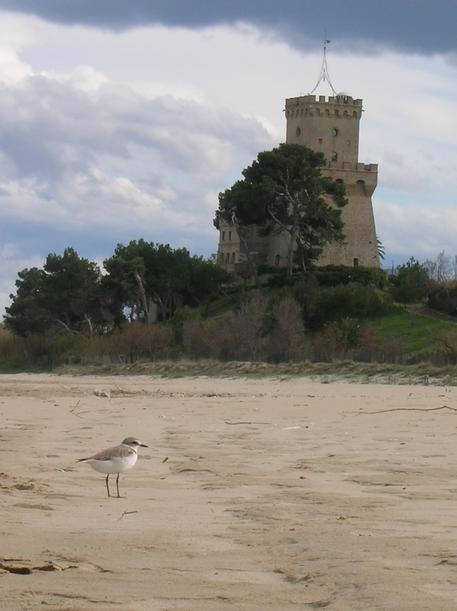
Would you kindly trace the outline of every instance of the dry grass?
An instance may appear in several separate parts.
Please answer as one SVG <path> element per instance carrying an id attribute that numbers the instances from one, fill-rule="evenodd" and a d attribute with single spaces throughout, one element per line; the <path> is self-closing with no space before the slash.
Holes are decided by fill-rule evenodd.
<path id="1" fill-rule="evenodd" d="M 82 367 L 68 366 L 60 367 L 56 373 L 79 375 L 150 375 L 168 377 L 201 376 L 230 377 L 277 377 L 286 379 L 292 377 L 308 377 L 327 383 L 338 380 L 363 383 L 430 385 L 457 385 L 457 367 L 453 366 L 438 367 L 428 363 L 408 365 L 365 363 L 357 363 L 350 361 L 343 361 L 331 363 L 311 363 L 307 362 L 275 364 L 262 362 L 222 362 L 210 360 L 181 360 L 175 361 L 140 362 L 120 365 L 80 366 Z"/>

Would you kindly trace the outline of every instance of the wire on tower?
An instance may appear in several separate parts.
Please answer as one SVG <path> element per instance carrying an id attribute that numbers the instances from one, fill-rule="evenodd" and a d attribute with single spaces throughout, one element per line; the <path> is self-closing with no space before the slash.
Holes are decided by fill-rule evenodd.
<path id="1" fill-rule="evenodd" d="M 327 81 L 332 91 L 336 97 L 337 93 L 332 84 L 328 68 L 327 59 L 327 45 L 332 42 L 325 36 L 323 43 L 323 58 L 318 80 L 315 86 L 309 94 L 313 94 L 316 90 L 321 82 Z"/>

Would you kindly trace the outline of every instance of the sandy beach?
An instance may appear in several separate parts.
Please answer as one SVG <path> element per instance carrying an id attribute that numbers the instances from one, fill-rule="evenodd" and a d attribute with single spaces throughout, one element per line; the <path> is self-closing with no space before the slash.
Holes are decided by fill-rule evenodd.
<path id="1" fill-rule="evenodd" d="M 307 379 L 163 378 L 146 376 L 88 377 L 22 374 L 0 376 L 0 477 L 2 528 L 0 559 L 0 608 L 8 611 L 53 608 L 60 610 L 184 610 L 188 611 L 326 609 L 338 611 L 396 610 L 453 611 L 457 608 L 457 415 L 457 388 L 312 382 Z M 120 478 L 122 499 L 106 497 L 104 477 L 76 460 L 117 443 L 132 434 L 150 446 L 144 449 L 136 466 Z"/>

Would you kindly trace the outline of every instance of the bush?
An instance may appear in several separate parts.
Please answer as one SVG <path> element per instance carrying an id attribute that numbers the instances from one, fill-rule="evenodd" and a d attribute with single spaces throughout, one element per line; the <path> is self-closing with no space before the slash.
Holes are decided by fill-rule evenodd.
<path id="1" fill-rule="evenodd" d="M 64 363 L 68 364 L 81 362 L 85 352 L 86 347 L 89 342 L 88 339 L 78 334 L 67 333 L 60 335 L 56 335 L 49 339 L 46 351 L 53 366 L 59 365 Z"/>
<path id="2" fill-rule="evenodd" d="M 24 340 L 11 332 L 0 325 L 0 369 L 5 370 L 13 370 L 24 367 L 26 358 Z"/>
<path id="3" fill-rule="evenodd" d="M 124 354 L 128 360 L 133 361 L 143 358 L 153 358 L 157 356 L 163 357 L 166 350 L 170 345 L 172 337 L 172 333 L 169 327 L 159 323 L 153 324 L 146 324 L 136 321 L 123 328 L 119 336 L 119 348 L 122 354 Z"/>
<path id="4" fill-rule="evenodd" d="M 457 287 L 440 287 L 431 291 L 428 297 L 428 306 L 433 309 L 440 311 L 453 316 L 457 316 Z"/>
<path id="5" fill-rule="evenodd" d="M 385 287 L 387 283 L 387 276 L 385 272 L 379 268 L 363 267 L 356 267 L 329 265 L 316 268 L 314 274 L 319 284 L 323 286 L 336 286 L 340 284 L 347 284 L 356 282 L 365 286 L 371 285 L 381 289 Z"/>
<path id="6" fill-rule="evenodd" d="M 237 360 L 243 360 L 254 361 L 259 360 L 265 345 L 265 330 L 267 307 L 267 300 L 256 292 L 249 300 L 244 302 L 235 314 L 232 319 L 230 327 L 230 343 L 228 353 L 229 358 Z"/>
<path id="7" fill-rule="evenodd" d="M 391 295 L 376 288 L 371 286 L 366 286 L 356 283 L 351 283 L 346 285 L 339 285 L 335 287 L 329 287 L 321 289 L 316 295 L 312 313 L 308 321 L 310 325 L 315 328 L 319 328 L 328 321 L 339 320 L 345 318 L 365 319 L 364 318 L 380 316 L 388 313 L 392 310 L 393 304 Z"/>
<path id="8" fill-rule="evenodd" d="M 350 356 L 350 352 L 357 344 L 359 339 L 360 325 L 358 321 L 351 318 L 347 317 L 341 320 L 326 323 L 322 331 L 315 335 L 313 343 L 313 356 L 314 360 L 323 361 L 330 361 L 336 359 L 346 359 Z"/>
<path id="9" fill-rule="evenodd" d="M 430 283 L 426 269 L 417 261 L 412 257 L 407 263 L 397 268 L 397 275 L 390 277 L 391 285 L 391 292 L 395 300 L 401 303 L 411 303 L 420 301 L 424 299 L 428 292 Z"/>
<path id="10" fill-rule="evenodd" d="M 177 309 L 171 321 L 173 332 L 174 339 L 175 343 L 182 344 L 183 336 L 183 329 L 184 325 L 187 321 L 196 320 L 201 320 L 202 317 L 199 309 L 188 307 L 190 306 L 184 306 L 178 309 Z"/>
<path id="11" fill-rule="evenodd" d="M 284 362 L 297 361 L 303 358 L 305 340 L 301 309 L 296 301 L 291 297 L 284 297 L 274 309 L 272 328 L 267 339 L 267 351 L 270 359 L 276 362 Z"/>
<path id="12" fill-rule="evenodd" d="M 230 319 L 219 319 L 215 320 L 188 320 L 183 323 L 182 334 L 182 342 L 185 352 L 189 357 L 198 358 L 205 358 L 222 359 L 227 357 L 228 347 L 230 340 Z"/>

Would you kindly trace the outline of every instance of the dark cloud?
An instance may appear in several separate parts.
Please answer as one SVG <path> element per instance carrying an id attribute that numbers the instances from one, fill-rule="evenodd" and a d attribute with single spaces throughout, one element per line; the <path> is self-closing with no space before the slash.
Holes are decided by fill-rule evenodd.
<path id="1" fill-rule="evenodd" d="M 244 21 L 269 28 L 299 47 L 314 46 L 322 39 L 325 30 L 344 47 L 362 47 L 365 51 L 368 43 L 378 46 L 389 46 L 421 53 L 450 52 L 457 49 L 455 26 L 457 22 L 457 3 L 453 0 L 370 0 L 328 0 L 321 2 L 314 0 L 289 0 L 285 4 L 273 0 L 66 0 L 0 0 L 0 9 L 23 12 L 37 15 L 47 20 L 70 24 L 80 24 L 118 30 L 155 23 L 177 26 L 199 27 L 217 24 Z"/>

